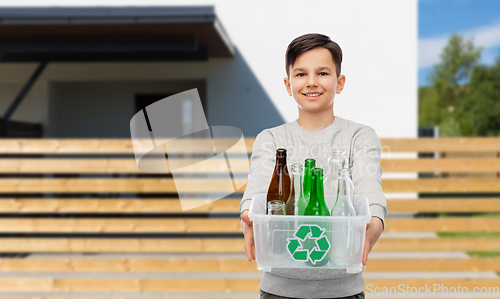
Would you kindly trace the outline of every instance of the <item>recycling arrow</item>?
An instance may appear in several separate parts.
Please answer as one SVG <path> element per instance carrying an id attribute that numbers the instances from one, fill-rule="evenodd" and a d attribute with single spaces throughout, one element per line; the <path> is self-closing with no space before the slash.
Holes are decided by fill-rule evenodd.
<path id="1" fill-rule="evenodd" d="M 311 230 L 309 226 L 305 225 L 300 225 L 298 229 L 297 230 L 294 235 L 301 240 L 304 241 L 311 232 Z"/>
<path id="2" fill-rule="evenodd" d="M 306 262 L 309 260 L 314 265 L 324 259 L 331 247 L 330 242 L 325 234 L 326 230 L 318 225 L 313 225 L 301 224 L 294 233 L 294 238 L 287 238 L 287 250 L 294 261 L 301 261 Z M 303 242 L 310 240 L 315 240 L 315 247 L 308 249 L 303 247 Z"/>
<path id="3" fill-rule="evenodd" d="M 313 248 L 310 253 L 309 257 L 313 265 L 317 262 L 321 261 L 325 256 L 327 252 L 328 251 L 324 251 L 316 250 L 316 248 Z"/>

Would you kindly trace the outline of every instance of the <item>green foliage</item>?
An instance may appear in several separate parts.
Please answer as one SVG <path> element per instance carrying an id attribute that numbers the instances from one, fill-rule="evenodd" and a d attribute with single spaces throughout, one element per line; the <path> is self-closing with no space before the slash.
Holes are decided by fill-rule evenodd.
<path id="1" fill-rule="evenodd" d="M 436 233 L 438 237 L 459 238 L 483 237 L 500 237 L 500 232 L 438 232 Z"/>
<path id="2" fill-rule="evenodd" d="M 500 136 L 500 55 L 493 66 L 476 66 L 473 72 L 468 85 L 470 90 L 470 96 L 463 100 L 464 109 L 470 113 L 471 125 L 474 129 L 474 136 Z"/>
<path id="3" fill-rule="evenodd" d="M 440 136 L 445 137 L 472 136 L 500 136 L 500 55 L 497 59 L 495 65 L 491 66 L 478 65 L 482 48 L 474 46 L 473 39 L 465 40 L 460 36 L 455 34 L 450 37 L 447 45 L 440 56 L 441 60 L 439 64 L 435 66 L 429 78 L 433 85 L 419 88 L 419 126 L 439 126 Z"/>
<path id="4" fill-rule="evenodd" d="M 419 90 L 419 103 L 418 107 L 419 111 L 419 126 L 433 126 L 441 123 L 441 109 L 439 109 L 439 97 L 434 87 L 421 87 Z"/>
<path id="5" fill-rule="evenodd" d="M 471 257 L 489 258 L 500 257 L 500 252 L 467 252 L 467 254 Z"/>

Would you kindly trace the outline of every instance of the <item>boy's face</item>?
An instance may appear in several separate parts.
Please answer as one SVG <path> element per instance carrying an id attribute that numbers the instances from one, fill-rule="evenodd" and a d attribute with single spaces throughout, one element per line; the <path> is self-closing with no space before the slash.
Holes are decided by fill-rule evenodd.
<path id="1" fill-rule="evenodd" d="M 335 94 L 339 94 L 343 89 L 345 81 L 345 77 L 341 74 L 337 79 L 335 65 L 329 50 L 320 47 L 308 51 L 301 55 L 293 65 L 289 67 L 290 79 L 286 77 L 284 79 L 285 86 L 289 95 L 294 97 L 299 109 L 313 113 L 322 111 L 326 109 L 332 109 Z"/>

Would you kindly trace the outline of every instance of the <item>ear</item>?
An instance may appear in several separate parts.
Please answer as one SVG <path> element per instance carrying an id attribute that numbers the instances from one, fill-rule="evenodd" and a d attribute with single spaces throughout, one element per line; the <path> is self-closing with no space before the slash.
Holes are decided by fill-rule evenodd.
<path id="1" fill-rule="evenodd" d="M 339 94 L 341 93 L 344 87 L 346 79 L 344 75 L 340 75 L 337 80 L 337 86 L 336 93 Z"/>
<path id="2" fill-rule="evenodd" d="M 292 97 L 291 85 L 289 80 L 288 77 L 284 77 L 284 84 L 287 91 L 290 97 L 291 95 Z"/>

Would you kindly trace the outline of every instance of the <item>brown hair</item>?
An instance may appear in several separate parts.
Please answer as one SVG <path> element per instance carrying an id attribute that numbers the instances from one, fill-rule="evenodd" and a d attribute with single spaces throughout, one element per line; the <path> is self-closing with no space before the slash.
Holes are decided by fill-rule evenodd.
<path id="1" fill-rule="evenodd" d="M 331 40 L 328 36 L 321 34 L 312 33 L 300 36 L 296 38 L 289 44 L 287 49 L 285 58 L 286 68 L 287 77 L 290 78 L 289 70 L 289 66 L 292 66 L 300 56 L 306 52 L 315 48 L 321 47 L 325 48 L 330 51 L 336 70 L 336 74 L 338 78 L 340 76 L 342 59 L 343 54 L 341 49 L 339 45 L 335 42 Z"/>

